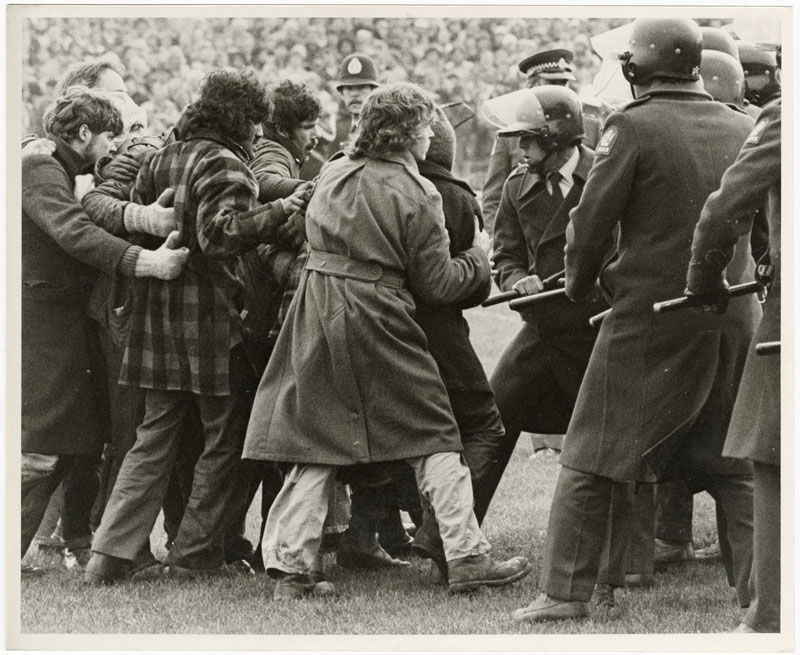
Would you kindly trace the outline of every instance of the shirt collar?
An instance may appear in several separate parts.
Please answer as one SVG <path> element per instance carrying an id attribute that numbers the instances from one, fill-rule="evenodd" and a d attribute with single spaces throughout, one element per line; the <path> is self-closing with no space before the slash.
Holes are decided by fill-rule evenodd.
<path id="1" fill-rule="evenodd" d="M 580 155 L 578 147 L 573 146 L 573 153 L 563 166 L 558 171 L 565 180 L 571 181 L 574 173 L 579 161 Z"/>

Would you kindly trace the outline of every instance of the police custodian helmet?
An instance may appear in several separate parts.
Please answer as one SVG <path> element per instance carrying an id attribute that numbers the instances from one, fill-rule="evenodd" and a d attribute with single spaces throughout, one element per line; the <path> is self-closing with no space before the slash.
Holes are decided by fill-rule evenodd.
<path id="1" fill-rule="evenodd" d="M 498 136 L 533 136 L 540 147 L 547 152 L 553 152 L 578 143 L 583 139 L 584 133 L 581 101 L 575 92 L 564 86 L 544 85 L 525 90 L 531 97 L 521 95 L 516 114 L 516 121 L 498 131 Z"/>
<path id="2" fill-rule="evenodd" d="M 354 53 L 349 55 L 342 61 L 336 86 L 337 91 L 346 86 L 359 86 L 363 85 L 375 87 L 379 86 L 375 64 L 371 58 L 366 55 L 359 53 Z"/>
<path id="3" fill-rule="evenodd" d="M 657 77 L 689 81 L 697 81 L 700 75 L 701 53 L 703 46 L 702 34 L 698 25 L 693 20 L 686 18 L 637 18 L 633 24 L 627 51 L 620 55 L 624 76 L 631 84 L 642 85 Z"/>

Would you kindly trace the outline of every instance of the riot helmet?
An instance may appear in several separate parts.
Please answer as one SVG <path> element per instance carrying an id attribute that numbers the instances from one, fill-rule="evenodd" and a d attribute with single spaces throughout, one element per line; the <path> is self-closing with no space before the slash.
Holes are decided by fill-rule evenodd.
<path id="1" fill-rule="evenodd" d="M 702 54 L 701 75 L 705 89 L 716 101 L 743 106 L 744 94 L 744 74 L 741 64 L 731 56 L 723 52 L 703 49 Z"/>
<path id="2" fill-rule="evenodd" d="M 625 77 L 631 85 L 644 85 L 656 77 L 687 81 L 695 81 L 699 79 L 702 45 L 702 36 L 699 26 L 693 20 L 686 18 L 638 18 L 633 22 L 627 51 L 619 56 Z"/>
<path id="3" fill-rule="evenodd" d="M 515 121 L 498 131 L 498 136 L 533 136 L 540 147 L 547 152 L 554 152 L 579 143 L 584 136 L 582 109 L 581 101 L 575 92 L 561 85 L 544 85 L 525 90 L 532 93 L 535 102 L 527 97 L 522 98 L 517 110 Z"/>
<path id="4" fill-rule="evenodd" d="M 745 78 L 745 98 L 751 103 L 757 106 L 762 106 L 770 97 L 778 92 L 781 88 L 778 73 L 778 62 L 776 52 L 772 50 L 762 49 L 751 43 L 743 41 L 736 42 L 739 51 L 739 55 Z"/>

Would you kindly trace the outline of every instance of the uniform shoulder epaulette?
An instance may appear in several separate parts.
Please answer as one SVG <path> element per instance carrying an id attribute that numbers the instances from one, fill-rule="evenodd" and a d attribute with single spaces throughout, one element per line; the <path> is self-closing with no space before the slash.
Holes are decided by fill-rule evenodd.
<path id="1" fill-rule="evenodd" d="M 652 96 L 648 94 L 638 98 L 633 99 L 617 108 L 616 111 L 626 111 L 630 109 L 644 104 L 650 100 Z"/>

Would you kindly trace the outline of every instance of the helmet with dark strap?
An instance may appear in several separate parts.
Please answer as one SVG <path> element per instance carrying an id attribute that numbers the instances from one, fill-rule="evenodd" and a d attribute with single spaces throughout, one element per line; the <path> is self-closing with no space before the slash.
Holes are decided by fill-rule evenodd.
<path id="1" fill-rule="evenodd" d="M 565 87 L 557 85 L 545 85 L 529 89 L 536 101 L 523 99 L 520 104 L 515 122 L 498 131 L 498 136 L 533 136 L 541 148 L 548 152 L 560 150 L 579 143 L 584 136 L 584 131 L 581 101 L 575 92 Z"/>
<path id="2" fill-rule="evenodd" d="M 620 55 L 624 76 L 633 85 L 643 85 L 655 78 L 663 78 L 690 81 L 699 80 L 702 46 L 702 36 L 699 26 L 693 20 L 686 18 L 638 18 L 633 23 L 627 51 Z"/>
<path id="3" fill-rule="evenodd" d="M 745 98 L 751 103 L 757 106 L 762 106 L 765 101 L 781 89 L 777 71 L 779 67 L 775 50 L 760 48 L 751 43 L 743 41 L 736 42 L 745 78 Z"/>
<path id="4" fill-rule="evenodd" d="M 744 98 L 744 74 L 741 64 L 729 54 L 715 50 L 702 50 L 701 74 L 705 90 L 717 101 L 742 106 Z"/>
<path id="5" fill-rule="evenodd" d="M 701 27 L 702 41 L 703 50 L 710 50 L 722 52 L 739 60 L 739 55 L 736 43 L 730 34 L 718 28 L 708 27 Z"/>
<path id="6" fill-rule="evenodd" d="M 340 91 L 342 87 L 349 86 L 359 86 L 363 85 L 375 87 L 379 86 L 376 67 L 374 62 L 369 56 L 359 53 L 354 53 L 345 57 L 340 67 L 339 76 L 336 82 L 336 88 Z"/>

